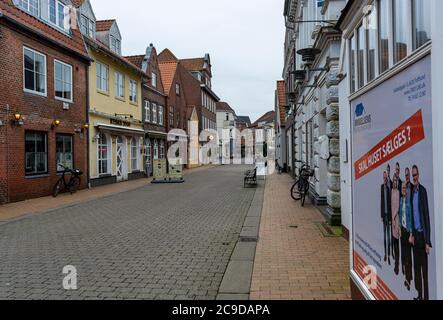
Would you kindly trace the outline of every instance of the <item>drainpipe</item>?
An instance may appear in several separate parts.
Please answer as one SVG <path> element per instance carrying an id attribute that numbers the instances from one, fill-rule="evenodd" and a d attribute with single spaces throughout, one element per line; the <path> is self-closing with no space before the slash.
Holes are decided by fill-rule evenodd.
<path id="1" fill-rule="evenodd" d="M 88 189 L 91 189 L 90 176 L 90 137 L 89 139 L 90 131 L 90 127 L 87 128 L 85 137 L 87 141 L 86 145 L 87 147 L 86 151 L 87 157 L 87 167 L 86 171 L 87 177 L 87 183 Z M 89 82 L 89 65 L 85 65 L 86 77 L 86 123 L 90 125 L 89 123 L 90 117 L 89 118 L 90 104 Z"/>

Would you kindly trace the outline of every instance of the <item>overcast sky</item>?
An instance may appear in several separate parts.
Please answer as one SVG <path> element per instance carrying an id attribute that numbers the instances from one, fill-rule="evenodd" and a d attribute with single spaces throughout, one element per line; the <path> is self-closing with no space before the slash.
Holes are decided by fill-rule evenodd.
<path id="1" fill-rule="evenodd" d="M 123 37 L 122 50 L 124 55 L 143 54 L 149 42 L 155 45 L 159 53 L 165 48 L 170 48 L 178 58 L 202 57 L 206 53 L 210 53 L 213 72 L 213 89 L 221 99 L 228 102 L 236 111 L 238 115 L 249 115 L 253 121 L 266 112 L 273 110 L 276 81 L 281 78 L 283 63 L 284 24 L 283 15 L 283 0 L 127 0 L 123 2 L 114 0 L 90 0 L 98 20 L 116 18 Z"/>

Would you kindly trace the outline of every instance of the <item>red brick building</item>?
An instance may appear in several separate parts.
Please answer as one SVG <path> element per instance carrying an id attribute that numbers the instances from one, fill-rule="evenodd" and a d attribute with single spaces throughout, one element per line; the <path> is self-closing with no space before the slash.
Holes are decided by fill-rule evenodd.
<path id="1" fill-rule="evenodd" d="M 51 10 L 45 16 L 39 8 L 43 3 L 51 9 L 53 4 L 46 0 L 37 1 L 33 0 L 25 1 L 0 0 L 0 199 L 0 203 L 18 201 L 51 194 L 54 185 L 59 177 L 62 165 L 84 171 L 82 187 L 87 186 L 87 131 L 85 126 L 88 122 L 87 115 L 87 69 L 90 61 L 79 29 L 69 24 L 69 15 L 53 15 Z M 57 5 L 64 6 L 61 2 L 56 1 Z"/>
<path id="2" fill-rule="evenodd" d="M 146 50 L 144 55 L 125 57 L 150 77 L 149 81 L 142 84 L 142 115 L 143 127 L 145 131 L 145 146 L 146 150 L 145 155 L 146 172 L 149 177 L 153 174 L 153 160 L 166 158 L 167 147 L 168 111 L 167 95 L 165 93 L 156 50 L 152 43 Z M 169 112 L 174 113 L 172 105 Z"/>

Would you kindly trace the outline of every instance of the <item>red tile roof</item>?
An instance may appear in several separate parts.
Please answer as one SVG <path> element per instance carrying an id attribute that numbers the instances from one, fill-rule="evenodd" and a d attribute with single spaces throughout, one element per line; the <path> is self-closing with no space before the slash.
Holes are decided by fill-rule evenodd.
<path id="1" fill-rule="evenodd" d="M 178 62 L 178 58 L 167 48 L 166 48 L 158 55 L 158 59 L 159 63 L 166 62 L 170 62 L 175 61 L 173 62 Z"/>
<path id="2" fill-rule="evenodd" d="M 71 0 L 72 3 L 74 7 L 79 8 L 83 4 L 85 0 Z"/>
<path id="3" fill-rule="evenodd" d="M 141 68 L 143 63 L 143 61 L 145 57 L 145 55 L 138 55 L 134 56 L 129 56 L 123 57 L 139 68 Z"/>
<path id="4" fill-rule="evenodd" d="M 281 80 L 277 82 L 277 93 L 278 107 L 279 109 L 281 126 L 285 126 L 286 108 L 287 103 L 286 98 L 285 81 Z"/>
<path id="5" fill-rule="evenodd" d="M 178 65 L 178 61 L 170 61 L 168 62 L 159 62 L 159 67 L 161 75 L 161 77 L 164 89 L 166 95 L 169 95 L 171 88 L 173 82 L 175 77 Z"/>
<path id="6" fill-rule="evenodd" d="M 3 18 L 9 19 L 9 20 L 35 32 L 37 35 L 56 43 L 62 47 L 79 55 L 89 60 L 88 53 L 79 28 L 71 28 L 71 35 L 67 35 L 46 23 L 16 7 L 13 2 L 13 0 L 0 0 L 0 14 L 4 16 Z"/>
<path id="7" fill-rule="evenodd" d="M 100 20 L 96 21 L 96 30 L 97 32 L 106 31 L 110 30 L 115 21 L 115 19 L 111 19 L 109 20 Z"/>

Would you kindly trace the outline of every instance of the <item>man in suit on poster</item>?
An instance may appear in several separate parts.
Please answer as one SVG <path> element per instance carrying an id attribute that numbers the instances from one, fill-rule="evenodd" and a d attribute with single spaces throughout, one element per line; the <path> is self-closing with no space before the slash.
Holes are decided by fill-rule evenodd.
<path id="1" fill-rule="evenodd" d="M 384 172 L 383 177 L 383 183 L 381 186 L 381 219 L 383 224 L 384 244 L 384 252 L 385 250 L 384 262 L 388 261 L 389 266 L 391 263 L 390 259 L 391 255 L 392 228 L 391 227 L 392 220 L 391 211 L 391 190 L 388 183 L 388 176 L 387 172 Z"/>
<path id="2" fill-rule="evenodd" d="M 427 190 L 420 183 L 419 169 L 415 164 L 412 169 L 413 182 L 414 184 L 412 194 L 412 218 L 413 224 L 411 242 L 413 246 L 414 264 L 415 287 L 418 292 L 418 297 L 414 300 L 429 300 L 428 266 L 428 257 L 431 252 L 432 245 L 431 240 L 431 230 Z"/>

